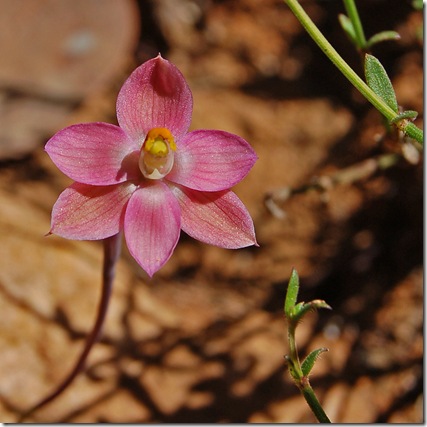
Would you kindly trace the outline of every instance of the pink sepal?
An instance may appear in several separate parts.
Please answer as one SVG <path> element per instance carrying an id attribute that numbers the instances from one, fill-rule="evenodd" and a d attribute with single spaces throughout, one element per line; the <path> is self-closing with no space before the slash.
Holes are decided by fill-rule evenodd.
<path id="1" fill-rule="evenodd" d="M 98 240 L 106 238 L 118 233 L 122 229 L 124 212 L 126 204 L 135 188 L 134 184 L 122 184 L 111 186 L 94 186 L 78 183 L 74 183 L 61 193 L 52 210 L 52 220 L 50 233 L 58 235 L 65 238 L 79 240 Z"/>
<path id="2" fill-rule="evenodd" d="M 175 166 L 167 177 L 168 180 L 196 190 L 205 191 L 218 191 L 228 189 L 242 180 L 247 174 L 257 159 L 255 152 L 245 140 L 238 136 L 224 131 L 210 130 L 199 130 L 188 133 L 179 143 L 175 155 Z"/>
<path id="3" fill-rule="evenodd" d="M 173 64 L 159 56 L 142 64 L 129 76 L 120 90 L 117 101 L 117 116 L 120 126 L 133 138 L 142 144 L 149 130 L 156 127 L 163 127 L 169 129 L 177 141 L 188 131 L 191 120 L 193 101 L 191 91 L 182 74 Z"/>
<path id="4" fill-rule="evenodd" d="M 87 184 L 100 185 L 109 185 L 119 183 L 134 178 L 137 173 L 138 161 L 138 147 L 126 134 L 120 127 L 105 123 L 84 123 L 70 126 L 58 132 L 47 142 L 45 149 L 58 168 L 65 174 L 75 181 Z"/>
<path id="5" fill-rule="evenodd" d="M 126 243 L 131 254 L 143 269 L 147 272 L 150 277 L 163 266 L 170 257 L 178 241 L 180 233 L 181 218 L 180 205 L 168 187 L 163 183 L 158 181 L 136 190 L 129 201 L 126 211 L 124 222 L 124 228 Z"/>
<path id="6" fill-rule="evenodd" d="M 201 192 L 178 186 L 174 187 L 171 186 L 172 190 L 178 199 L 181 207 L 181 226 L 182 230 L 192 237 L 203 242 L 224 248 L 233 249 L 254 245 L 258 246 L 255 235 L 253 222 L 246 208 L 239 198 L 232 191 L 210 192 Z"/>

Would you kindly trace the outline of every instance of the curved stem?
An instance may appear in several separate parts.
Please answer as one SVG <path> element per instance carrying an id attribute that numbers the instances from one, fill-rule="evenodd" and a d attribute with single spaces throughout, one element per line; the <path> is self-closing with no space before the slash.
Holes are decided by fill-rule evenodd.
<path id="1" fill-rule="evenodd" d="M 22 422 L 23 420 L 55 399 L 64 392 L 82 370 L 92 347 L 98 341 L 106 315 L 111 294 L 113 282 L 115 274 L 115 268 L 116 262 L 120 254 L 121 242 L 121 233 L 117 234 L 104 240 L 104 256 L 102 280 L 102 292 L 95 322 L 91 332 L 87 338 L 81 355 L 68 375 L 58 387 L 50 394 L 30 409 L 23 414 L 18 422 Z"/>
<path id="2" fill-rule="evenodd" d="M 396 118 L 396 114 L 394 110 L 385 103 L 383 99 L 376 94 L 355 72 L 344 60 L 327 40 L 306 13 L 297 0 L 284 0 L 305 29 L 315 42 L 331 61 L 356 88 L 378 111 L 386 117 L 389 122 Z M 423 142 L 423 132 L 413 124 L 409 128 L 411 133 L 409 136 L 414 137 L 421 145 Z M 411 123 L 407 120 L 402 120 L 395 124 L 402 131 L 409 134 L 406 129 Z M 416 131 L 412 128 L 419 129 Z"/>

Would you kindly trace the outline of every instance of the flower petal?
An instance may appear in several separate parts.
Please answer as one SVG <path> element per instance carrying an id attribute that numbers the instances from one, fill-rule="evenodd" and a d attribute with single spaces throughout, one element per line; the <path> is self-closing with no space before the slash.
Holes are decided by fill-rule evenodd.
<path id="1" fill-rule="evenodd" d="M 228 189 L 243 179 L 257 160 L 256 154 L 246 141 L 238 136 L 224 131 L 206 130 L 199 130 L 188 133 L 180 142 L 175 153 L 175 163 L 172 171 L 168 174 L 167 179 L 193 189 L 203 191 L 217 191 Z"/>
<path id="2" fill-rule="evenodd" d="M 117 126 L 106 123 L 86 123 L 70 126 L 58 132 L 47 142 L 45 149 L 58 168 L 72 179 L 81 183 L 97 185 L 110 185 L 125 181 L 135 175 L 138 162 L 137 156 L 132 160 L 133 153 L 138 150 L 138 146 L 130 140 L 124 131 Z"/>
<path id="3" fill-rule="evenodd" d="M 98 240 L 106 238 L 118 233 L 122 228 L 122 224 L 125 206 L 136 187 L 132 184 L 122 184 L 111 186 L 94 186 L 78 183 L 74 183 L 61 193 L 52 210 L 52 221 L 50 233 L 56 234 L 65 238 L 79 240 Z"/>
<path id="4" fill-rule="evenodd" d="M 169 129 L 176 140 L 181 138 L 188 130 L 191 120 L 193 100 L 190 89 L 180 71 L 171 63 L 159 56 L 142 64 L 128 78 L 120 90 L 117 101 L 117 116 L 120 126 L 137 141 L 142 144 L 149 130 L 156 127 L 161 127 Z"/>
<path id="5" fill-rule="evenodd" d="M 246 208 L 239 198 L 232 191 L 210 192 L 201 192 L 178 186 L 171 186 L 173 192 L 178 199 L 181 207 L 182 222 L 181 225 L 182 230 L 192 237 L 203 242 L 224 248 L 235 249 L 252 245 L 258 246 L 256 241 L 253 222 Z"/>
<path id="6" fill-rule="evenodd" d="M 166 185 L 161 182 L 157 182 L 145 187 L 139 188 L 132 196 L 127 206 L 124 223 L 124 229 L 126 242 L 130 253 L 150 277 L 164 265 L 171 256 L 179 238 L 181 217 L 179 203 Z"/>

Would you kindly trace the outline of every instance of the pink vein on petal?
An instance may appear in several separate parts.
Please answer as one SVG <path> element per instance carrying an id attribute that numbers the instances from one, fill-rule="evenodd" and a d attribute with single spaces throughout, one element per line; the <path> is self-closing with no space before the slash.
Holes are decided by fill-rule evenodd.
<path id="1" fill-rule="evenodd" d="M 171 186 L 172 190 L 177 197 L 181 207 L 182 219 L 181 229 L 192 237 L 206 243 L 229 249 L 235 249 L 253 245 L 258 246 L 256 240 L 253 222 L 246 208 L 239 198 L 231 191 L 209 192 L 201 192 L 178 186 Z"/>
<path id="2" fill-rule="evenodd" d="M 117 101 L 117 116 L 119 124 L 130 135 L 141 144 L 149 130 L 156 127 L 163 127 L 169 129 L 176 140 L 180 139 L 188 130 L 191 120 L 193 101 L 191 91 L 182 74 L 174 65 L 160 56 L 144 63 L 135 70 L 126 81 L 119 93 Z"/>
<path id="3" fill-rule="evenodd" d="M 94 186 L 78 183 L 74 183 L 62 192 L 54 206 L 52 212 L 52 218 L 51 233 L 70 239 L 81 240 L 97 240 L 104 239 L 118 233 L 122 229 L 125 206 L 136 187 L 132 184 L 122 184 L 111 186 Z"/>
<path id="4" fill-rule="evenodd" d="M 97 185 L 110 185 L 125 181 L 133 174 L 135 169 L 127 160 L 138 147 L 126 134 L 122 129 L 117 126 L 105 123 L 85 123 L 70 126 L 58 132 L 47 142 L 45 149 L 53 161 L 60 170 L 72 179 L 81 183 Z"/>
<path id="5" fill-rule="evenodd" d="M 181 216 L 179 204 L 175 197 L 166 185 L 160 181 L 147 186 L 137 189 L 130 199 L 126 211 L 124 223 L 124 229 L 126 242 L 130 252 L 143 269 L 151 276 L 163 266 L 170 257 L 179 239 Z"/>
<path id="6" fill-rule="evenodd" d="M 230 188 L 242 180 L 252 167 L 257 159 L 255 152 L 245 140 L 238 136 L 224 131 L 208 130 L 196 130 L 186 135 L 180 142 L 175 155 L 175 164 L 167 179 L 171 181 L 196 190 L 205 191 L 218 191 Z"/>

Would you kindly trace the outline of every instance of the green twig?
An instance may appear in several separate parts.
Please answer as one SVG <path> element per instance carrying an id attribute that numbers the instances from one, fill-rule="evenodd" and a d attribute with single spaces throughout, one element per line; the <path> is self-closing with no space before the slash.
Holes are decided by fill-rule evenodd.
<path id="1" fill-rule="evenodd" d="M 331 423 L 331 422 L 323 409 L 310 384 L 308 376 L 303 374 L 299 360 L 295 337 L 295 332 L 296 324 L 290 322 L 288 328 L 288 339 L 290 350 L 290 355 L 286 357 L 291 375 L 313 413 L 317 420 L 321 423 Z"/>
<path id="2" fill-rule="evenodd" d="M 307 385 L 301 389 L 301 391 L 307 403 L 310 407 L 313 412 L 320 423 L 332 423 L 324 411 L 315 394 L 312 388 L 309 384 L 307 378 Z"/>
<path id="3" fill-rule="evenodd" d="M 423 144 L 423 134 L 422 130 L 418 128 L 410 121 L 405 119 L 393 122 L 396 118 L 396 112 L 384 102 L 384 100 L 375 93 L 355 72 L 344 60 L 326 39 L 298 2 L 298 0 L 284 0 L 305 29 L 320 48 L 340 71 L 373 106 L 391 122 L 402 131 L 412 138 L 416 139 L 421 144 Z"/>
<path id="4" fill-rule="evenodd" d="M 303 316 L 314 309 L 323 308 L 329 308 L 331 307 L 322 300 L 314 300 L 308 303 L 301 302 L 296 304 L 299 288 L 299 279 L 297 271 L 293 269 L 289 282 L 286 295 L 284 308 L 285 316 L 288 322 L 288 332 L 289 354 L 284 358 L 287 360 L 289 372 L 313 413 L 319 422 L 324 423 L 329 423 L 331 422 L 324 411 L 313 390 L 309 382 L 309 374 L 314 365 L 315 361 L 322 352 L 327 351 L 327 349 L 323 348 L 315 350 L 309 354 L 301 365 L 298 354 L 295 336 L 295 330 Z"/>

